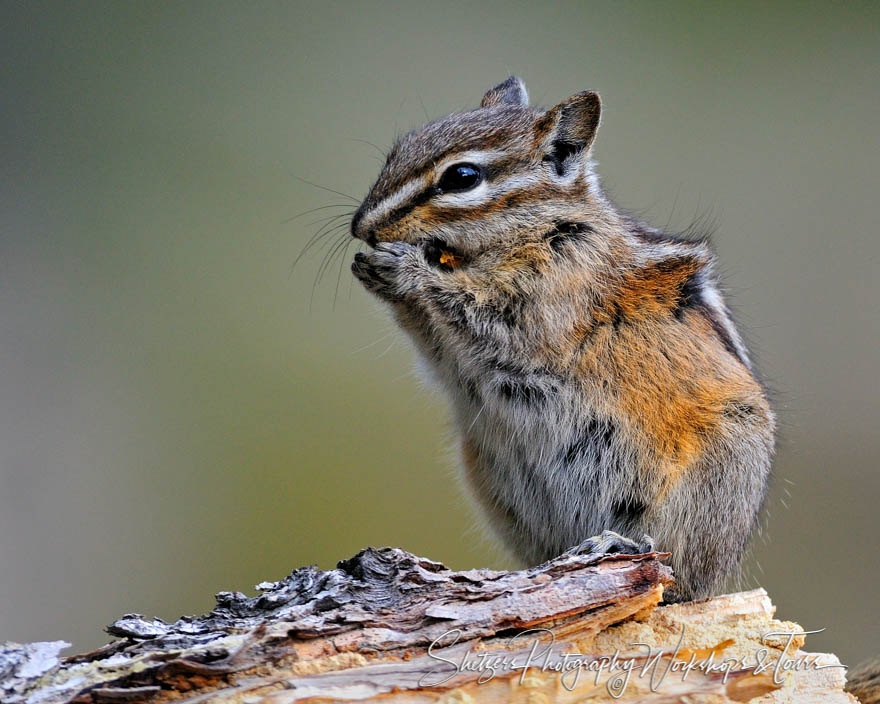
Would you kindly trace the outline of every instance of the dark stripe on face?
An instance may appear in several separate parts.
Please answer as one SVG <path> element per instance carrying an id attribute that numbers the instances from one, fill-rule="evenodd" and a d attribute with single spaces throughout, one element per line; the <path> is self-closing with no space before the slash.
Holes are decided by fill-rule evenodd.
<path id="1" fill-rule="evenodd" d="M 523 172 L 526 170 L 519 168 L 531 163 L 526 159 L 514 156 L 508 156 L 494 161 L 481 167 L 488 181 L 497 180 L 504 176 L 512 176 L 519 172 Z"/>
<path id="2" fill-rule="evenodd" d="M 405 202 L 390 211 L 374 229 L 388 226 L 406 217 L 418 207 L 428 204 L 435 197 L 443 193 L 435 184 L 431 184 Z M 517 167 L 530 163 L 525 159 L 514 157 L 507 157 L 493 162 L 484 166 L 475 162 L 478 167 L 482 170 L 484 179 L 490 183 L 504 176 L 512 175 Z M 360 207 L 351 226 L 353 233 L 366 211 L 375 207 L 381 202 L 371 200 Z M 463 208 L 448 208 L 443 210 L 453 212 L 457 218 L 464 209 L 471 213 L 471 209 Z M 434 168 L 433 163 L 416 178 L 424 177 L 425 172 L 433 172 Z M 459 162 L 452 162 L 445 168 L 450 168 L 458 164 L 470 163 L 463 159 Z"/>
<path id="3" fill-rule="evenodd" d="M 385 226 L 389 225 L 405 217 L 417 207 L 424 205 L 440 191 L 433 185 L 424 189 L 415 195 L 407 202 L 391 210 L 381 224 Z"/>
<path id="4" fill-rule="evenodd" d="M 431 217 L 439 221 L 446 221 L 450 222 L 459 219 L 465 211 L 469 218 L 476 219 L 490 216 L 500 211 L 555 199 L 569 199 L 578 195 L 579 190 L 564 190 L 556 186 L 548 184 L 535 184 L 507 192 L 501 195 L 496 199 L 480 205 L 469 206 L 465 208 L 457 207 L 438 207 L 431 211 Z"/>
<path id="5" fill-rule="evenodd" d="M 373 194 L 378 201 L 399 189 L 413 174 L 423 173 L 457 153 L 469 151 L 500 151 L 507 150 L 515 154 L 528 154 L 530 150 L 528 139 L 536 113 L 528 109 L 508 106 L 504 108 L 495 108 L 490 111 L 480 110 L 457 114 L 443 120 L 428 124 L 398 140 L 391 148 L 383 171 L 373 188 Z"/>

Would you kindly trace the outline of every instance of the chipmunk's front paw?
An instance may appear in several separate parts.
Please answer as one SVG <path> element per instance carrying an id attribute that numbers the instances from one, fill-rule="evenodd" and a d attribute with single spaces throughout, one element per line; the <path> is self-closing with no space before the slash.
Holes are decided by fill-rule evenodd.
<path id="1" fill-rule="evenodd" d="M 644 534 L 638 542 L 625 537 L 613 531 L 605 530 L 600 535 L 589 538 L 577 545 L 565 551 L 566 554 L 642 554 L 654 551 L 654 540 L 649 536 Z"/>
<path id="2" fill-rule="evenodd" d="M 351 268 L 354 275 L 368 290 L 381 297 L 392 299 L 402 297 L 415 286 L 417 273 L 419 266 L 419 253 L 415 245 L 399 242 L 379 242 L 373 251 L 356 253 Z"/>

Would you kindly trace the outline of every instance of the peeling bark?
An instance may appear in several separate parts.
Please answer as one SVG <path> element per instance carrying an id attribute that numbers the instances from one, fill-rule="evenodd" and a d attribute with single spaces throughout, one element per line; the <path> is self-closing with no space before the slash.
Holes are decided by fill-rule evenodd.
<path id="1" fill-rule="evenodd" d="M 779 682 L 748 667 L 748 656 L 764 645 L 778 656 L 797 657 L 804 638 L 760 640 L 768 631 L 799 631 L 799 627 L 773 620 L 773 607 L 762 590 L 688 604 L 659 607 L 664 587 L 672 583 L 671 570 L 660 562 L 666 554 L 584 556 L 567 554 L 526 571 L 454 570 L 395 548 L 368 549 L 328 571 L 302 567 L 280 581 L 260 584 L 258 597 L 222 591 L 212 612 L 168 623 L 130 613 L 106 629 L 119 639 L 91 653 L 61 658 L 64 642 L 0 645 L 0 699 L 11 704 L 54 704 L 64 702 L 237 702 L 245 704 L 321 701 L 488 701 L 614 701 L 615 672 L 589 672 L 613 652 L 644 668 L 658 652 L 657 666 L 664 668 L 676 658 L 736 657 L 742 660 L 724 679 L 720 673 L 690 671 L 686 678 L 672 675 L 654 689 L 647 678 L 629 677 L 619 701 L 681 701 L 684 696 L 700 702 L 856 702 L 843 691 L 843 672 L 833 656 L 819 656 L 827 667 L 789 674 Z M 539 649 L 550 648 L 553 654 L 578 654 L 581 672 L 560 673 L 529 663 Z M 481 666 L 501 659 L 507 665 L 491 670 Z M 654 651 L 632 646 L 636 642 L 650 643 Z"/>

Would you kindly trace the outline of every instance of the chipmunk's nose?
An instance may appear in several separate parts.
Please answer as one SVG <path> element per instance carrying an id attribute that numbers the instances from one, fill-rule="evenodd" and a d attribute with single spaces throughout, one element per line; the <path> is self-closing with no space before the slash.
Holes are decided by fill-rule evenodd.
<path id="1" fill-rule="evenodd" d="M 362 226 L 363 219 L 366 211 L 365 204 L 362 204 L 355 213 L 351 221 L 350 230 L 353 237 L 363 240 L 371 246 L 375 246 L 376 242 L 375 233 L 371 230 L 365 230 Z"/>
<path id="2" fill-rule="evenodd" d="M 364 211 L 362 204 L 355 213 L 351 221 L 350 225 L 350 229 L 352 236 L 356 238 L 360 238 L 358 231 L 359 226 L 363 219 Z"/>

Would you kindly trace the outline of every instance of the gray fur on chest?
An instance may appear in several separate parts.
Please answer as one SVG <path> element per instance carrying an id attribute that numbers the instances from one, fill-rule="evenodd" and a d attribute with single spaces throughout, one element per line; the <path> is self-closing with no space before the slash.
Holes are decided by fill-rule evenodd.
<path id="1" fill-rule="evenodd" d="M 494 504 L 491 513 L 496 531 L 522 559 L 533 562 L 551 558 L 585 538 L 609 528 L 626 534 L 640 531 L 646 490 L 638 484 L 637 457 L 613 419 L 600 415 L 592 406 L 578 382 L 539 371 L 525 371 L 499 361 L 489 365 L 476 365 L 463 369 L 455 363 L 441 363 L 439 373 L 453 399 L 458 427 L 476 453 L 474 472 L 482 485 L 484 500 Z"/>

